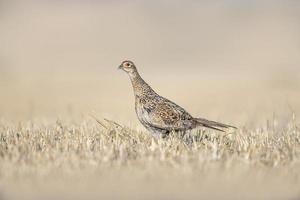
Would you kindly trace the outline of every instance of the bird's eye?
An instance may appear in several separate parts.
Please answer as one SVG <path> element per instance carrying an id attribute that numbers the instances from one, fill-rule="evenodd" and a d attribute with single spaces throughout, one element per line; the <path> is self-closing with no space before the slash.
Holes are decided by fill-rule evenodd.
<path id="1" fill-rule="evenodd" d="M 130 65 L 130 63 L 126 63 L 125 66 L 129 67 Z"/>

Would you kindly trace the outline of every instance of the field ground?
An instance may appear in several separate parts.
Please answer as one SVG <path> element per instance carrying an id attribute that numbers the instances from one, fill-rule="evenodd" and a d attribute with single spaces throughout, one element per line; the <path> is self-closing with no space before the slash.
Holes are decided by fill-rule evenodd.
<path id="1" fill-rule="evenodd" d="M 0 175 L 1 199 L 103 199 L 230 199 L 300 199 L 300 129 L 293 120 L 282 129 L 276 129 L 272 126 L 255 130 L 247 129 L 241 129 L 227 133 L 221 133 L 200 130 L 192 132 L 188 138 L 183 139 L 173 136 L 167 139 L 156 139 L 144 132 L 137 131 L 133 128 L 124 127 L 113 121 L 98 119 L 103 125 L 98 124 L 94 119 L 87 118 L 79 123 L 58 120 L 54 123 L 35 121 L 20 122 L 17 124 L 2 120 L 0 126 Z"/>
<path id="2" fill-rule="evenodd" d="M 50 80 L 32 72 L 32 79 L 21 78 L 1 80 L 0 127 L 0 200 L 30 199 L 204 199 L 300 199 L 300 126 L 298 117 L 300 112 L 299 95 L 300 84 L 298 79 L 269 79 L 244 77 L 240 74 L 231 75 L 225 74 L 209 78 L 204 74 L 188 75 L 181 79 L 182 84 L 178 85 L 178 77 L 145 75 L 147 79 L 159 93 L 182 105 L 193 115 L 234 125 L 240 129 L 223 133 L 207 130 L 195 130 L 190 137 L 183 140 L 175 136 L 165 139 L 154 139 L 137 121 L 134 111 L 134 103 L 129 81 L 125 74 L 119 73 L 113 68 L 108 74 L 120 80 L 95 75 L 95 71 L 88 72 L 82 71 L 81 76 L 74 72 L 69 78 L 56 75 Z M 94 115 L 103 125 L 99 124 L 90 114 Z M 119 126 L 105 118 L 114 120 Z M 180 73 L 174 69 L 174 74 Z"/>
<path id="3" fill-rule="evenodd" d="M 263 77 L 246 77 L 241 74 L 219 74 L 209 77 L 213 72 L 200 73 L 194 76 L 191 71 L 180 80 L 182 84 L 178 84 L 178 78 L 174 74 L 180 74 L 180 70 L 173 69 L 174 76 L 165 76 L 163 70 L 158 77 L 153 73 L 147 75 L 141 66 L 141 74 L 145 74 L 145 79 L 161 94 L 183 106 L 193 115 L 238 126 L 238 131 L 229 130 L 228 134 L 206 130 L 197 130 L 192 133 L 193 143 L 188 139 L 182 140 L 174 136 L 165 140 L 153 138 L 137 121 L 134 111 L 134 101 L 128 77 L 114 68 L 108 70 L 109 77 L 96 71 L 72 72 L 70 76 L 66 77 L 59 73 L 49 79 L 33 71 L 30 79 L 25 77 L 2 79 L 0 86 L 0 114 L 0 188 L 1 200 L 30 199 L 205 199 L 300 199 L 300 125 L 298 117 L 300 113 L 299 94 L 300 84 L 299 79 L 280 78 L 271 76 L 270 80 Z M 89 114 L 93 113 L 105 126 L 100 125 Z M 123 127 L 104 120 L 105 118 L 112 119 Z"/>

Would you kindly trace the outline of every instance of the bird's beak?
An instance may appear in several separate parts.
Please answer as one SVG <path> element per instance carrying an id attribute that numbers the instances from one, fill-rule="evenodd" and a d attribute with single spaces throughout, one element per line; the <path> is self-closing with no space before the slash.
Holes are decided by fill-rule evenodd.
<path id="1" fill-rule="evenodd" d="M 118 68 L 119 70 L 122 69 L 122 65 L 121 64 Z"/>

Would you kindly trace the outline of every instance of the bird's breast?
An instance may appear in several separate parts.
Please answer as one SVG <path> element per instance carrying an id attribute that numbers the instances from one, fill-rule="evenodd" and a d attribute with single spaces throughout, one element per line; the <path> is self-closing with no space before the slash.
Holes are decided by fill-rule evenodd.
<path id="1" fill-rule="evenodd" d="M 142 124 L 146 123 L 150 123 L 151 122 L 150 111 L 149 109 L 148 111 L 146 107 L 145 109 L 145 105 L 147 101 L 143 98 L 136 97 L 135 108 L 136 113 L 139 120 Z"/>

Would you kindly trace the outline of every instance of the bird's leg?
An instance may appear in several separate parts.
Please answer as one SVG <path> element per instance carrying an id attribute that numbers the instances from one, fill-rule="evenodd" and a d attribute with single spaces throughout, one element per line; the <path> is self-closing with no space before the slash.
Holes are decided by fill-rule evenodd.
<path id="1" fill-rule="evenodd" d="M 192 147 L 192 145 L 194 141 L 193 135 L 190 133 L 192 133 L 191 130 L 186 130 L 188 131 L 185 131 L 183 136 L 183 140 L 187 146 Z"/>

